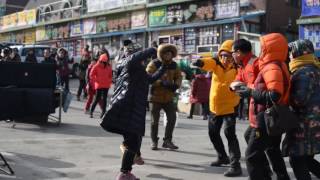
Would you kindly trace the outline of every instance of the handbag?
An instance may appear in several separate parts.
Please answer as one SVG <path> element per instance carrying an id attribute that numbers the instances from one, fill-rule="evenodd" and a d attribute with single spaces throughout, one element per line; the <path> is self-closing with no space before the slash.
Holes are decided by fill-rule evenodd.
<path id="1" fill-rule="evenodd" d="M 269 91 L 269 96 L 271 100 L 272 104 L 272 106 L 266 109 L 264 113 L 264 119 L 266 127 L 267 133 L 271 136 L 279 136 L 286 132 L 289 132 L 294 129 L 299 127 L 299 120 L 298 118 L 288 105 L 277 104 L 273 101 Z"/>
<path id="2" fill-rule="evenodd" d="M 269 92 L 268 94 L 270 99 L 272 103 L 271 107 L 269 107 L 265 110 L 264 115 L 264 119 L 267 131 L 267 133 L 271 136 L 279 136 L 283 134 L 284 133 L 289 132 L 294 129 L 299 127 L 299 119 L 297 115 L 292 111 L 289 105 L 284 105 L 275 103 L 272 99 L 271 97 L 271 93 Z M 288 91 L 289 89 L 289 85 L 290 81 L 287 77 L 282 68 L 281 64 L 277 61 L 273 62 L 273 63 L 279 66 L 282 72 L 284 79 L 285 83 L 284 85 L 286 90 Z"/>

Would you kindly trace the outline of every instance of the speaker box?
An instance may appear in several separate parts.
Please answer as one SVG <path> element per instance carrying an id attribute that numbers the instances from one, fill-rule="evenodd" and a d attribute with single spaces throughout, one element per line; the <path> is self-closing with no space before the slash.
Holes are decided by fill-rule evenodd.
<path id="1" fill-rule="evenodd" d="M 0 87 L 14 86 L 20 88 L 44 88 L 55 89 L 56 85 L 56 70 L 54 64 L 34 63 L 28 63 L 6 62 L 0 62 Z"/>

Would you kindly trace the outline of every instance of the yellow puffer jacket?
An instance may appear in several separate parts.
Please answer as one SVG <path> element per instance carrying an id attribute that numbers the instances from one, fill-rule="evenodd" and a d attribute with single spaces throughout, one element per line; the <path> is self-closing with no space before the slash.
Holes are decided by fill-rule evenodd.
<path id="1" fill-rule="evenodd" d="M 206 71 L 212 72 L 212 80 L 210 92 L 210 111 L 216 115 L 224 115 L 231 114 L 235 112 L 235 108 L 239 103 L 239 97 L 234 92 L 230 91 L 229 85 L 234 81 L 236 76 L 237 72 L 236 68 L 232 65 L 224 69 L 222 66 L 217 64 L 216 61 L 211 58 L 204 58 L 202 60 L 205 65 L 201 68 Z M 218 55 L 222 50 L 232 52 L 232 48 L 233 42 L 232 40 L 226 40 L 222 45 L 220 49 Z M 221 58 L 219 55 L 219 61 Z"/>

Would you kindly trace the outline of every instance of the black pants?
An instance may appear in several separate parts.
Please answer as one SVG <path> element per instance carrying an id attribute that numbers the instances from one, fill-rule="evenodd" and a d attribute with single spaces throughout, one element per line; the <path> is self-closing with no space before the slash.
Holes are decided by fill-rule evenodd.
<path id="1" fill-rule="evenodd" d="M 160 114 L 161 109 L 163 109 L 165 111 L 167 118 L 167 123 L 165 131 L 165 137 L 162 139 L 165 141 L 172 141 L 173 132 L 175 127 L 176 119 L 176 107 L 174 103 L 173 102 L 165 103 L 160 103 L 152 102 L 152 107 L 151 112 L 152 116 L 151 121 L 151 137 L 153 142 L 158 142 L 158 130 Z"/>
<path id="2" fill-rule="evenodd" d="M 205 102 L 207 103 L 201 103 L 202 107 L 202 115 L 206 117 L 207 116 L 209 115 L 209 102 Z M 192 117 L 194 112 L 195 104 L 197 103 L 192 103 L 191 106 L 189 116 Z"/>
<path id="3" fill-rule="evenodd" d="M 61 76 L 60 78 L 61 82 L 61 86 L 65 86 L 64 87 L 68 92 L 69 90 L 69 76 Z"/>
<path id="4" fill-rule="evenodd" d="M 249 176 L 251 180 L 271 180 L 270 168 L 268 165 L 268 160 L 265 154 L 267 154 L 269 158 L 272 165 L 273 169 L 277 176 L 277 180 L 290 180 L 286 168 L 285 163 L 281 155 L 280 146 L 281 140 L 281 136 L 277 137 L 271 137 L 267 135 L 265 128 L 252 128 L 249 137 L 248 142 L 248 146 L 245 153 L 246 159 L 246 163 Z"/>
<path id="5" fill-rule="evenodd" d="M 87 81 L 83 80 L 79 79 L 79 87 L 78 88 L 77 97 L 80 97 L 82 93 L 83 90 L 84 93 L 85 98 L 87 95 L 85 90 L 86 82 Z"/>
<path id="6" fill-rule="evenodd" d="M 141 144 L 142 140 L 142 136 L 140 136 L 136 134 L 124 134 L 123 137 L 124 138 L 124 142 L 123 142 L 127 147 L 123 155 L 121 168 L 121 172 L 123 172 L 125 173 L 132 170 L 132 167 L 135 155 L 140 151 Z"/>
<path id="7" fill-rule="evenodd" d="M 91 115 L 94 111 L 96 106 L 100 101 L 102 98 L 102 114 L 104 114 L 106 110 L 106 106 L 107 102 L 108 90 L 110 90 L 106 88 L 104 89 L 97 89 L 97 90 L 94 102 L 93 103 L 91 109 Z"/>
<path id="8" fill-rule="evenodd" d="M 226 158 L 228 157 L 225 150 L 223 142 L 220 135 L 220 131 L 223 123 L 225 124 L 224 127 L 224 132 L 226 137 L 228 141 L 229 152 L 231 163 L 231 167 L 239 167 L 240 165 L 239 161 L 241 156 L 241 154 L 238 140 L 235 131 L 236 129 L 235 124 L 236 126 L 235 114 L 232 114 L 220 116 L 213 115 L 210 115 L 208 126 L 209 130 L 209 136 L 212 143 L 217 152 L 218 156 L 218 158 Z"/>
<path id="9" fill-rule="evenodd" d="M 289 159 L 291 166 L 292 167 L 297 180 L 310 180 L 312 179 L 310 174 L 309 172 L 313 173 L 317 178 L 320 178 L 320 164 L 316 159 L 315 161 L 314 156 L 291 156 Z"/>
<path id="10" fill-rule="evenodd" d="M 244 100 L 245 99 L 241 98 L 237 109 L 238 111 L 238 115 L 237 113 L 238 118 L 242 119 L 243 117 L 243 112 L 244 104 Z"/>

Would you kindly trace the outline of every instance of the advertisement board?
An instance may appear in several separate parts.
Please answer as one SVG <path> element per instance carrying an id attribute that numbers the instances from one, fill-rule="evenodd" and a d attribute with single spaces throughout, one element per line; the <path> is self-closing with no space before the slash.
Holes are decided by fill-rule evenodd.
<path id="1" fill-rule="evenodd" d="M 319 16 L 320 14 L 320 0 L 302 0 L 302 10 L 301 15 L 302 17 L 311 16 Z"/>
<path id="2" fill-rule="evenodd" d="M 132 28 L 136 28 L 143 27 L 147 25 L 147 15 L 146 11 L 136 11 L 138 12 L 133 12 L 131 16 L 131 26 Z"/>
<path id="3" fill-rule="evenodd" d="M 167 11 L 166 11 L 167 9 L 164 5 L 163 7 L 159 7 L 151 9 L 149 13 L 149 26 L 153 27 L 156 26 L 161 26 L 166 25 L 167 21 L 165 20 L 167 20 L 166 15 L 167 17 Z"/>
<path id="4" fill-rule="evenodd" d="M 85 34 L 95 34 L 96 32 L 96 19 L 85 19 L 83 22 L 84 29 L 83 32 Z"/>

